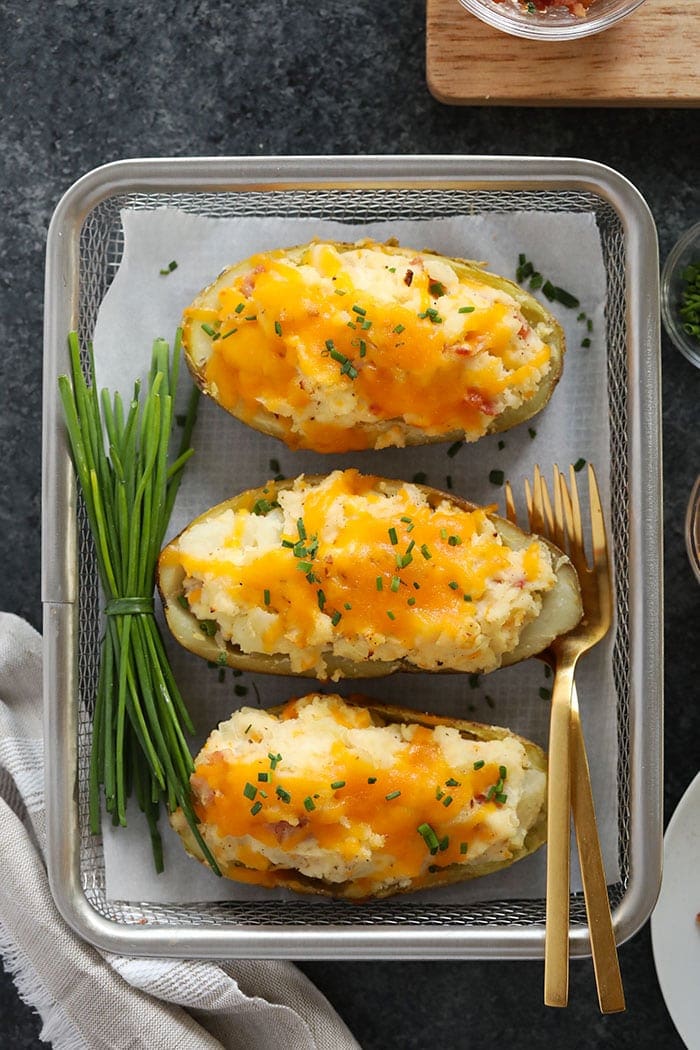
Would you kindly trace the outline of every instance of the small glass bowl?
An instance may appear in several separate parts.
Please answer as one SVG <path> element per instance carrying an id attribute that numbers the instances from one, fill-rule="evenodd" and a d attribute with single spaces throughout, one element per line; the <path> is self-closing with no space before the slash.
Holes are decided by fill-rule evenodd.
<path id="1" fill-rule="evenodd" d="M 506 33 L 527 39 L 561 41 L 585 37 L 603 31 L 631 13 L 642 4 L 645 0 L 595 0 L 584 16 L 573 15 L 565 7 L 553 8 L 543 12 L 526 10 L 513 0 L 460 0 L 461 5 L 484 22 Z"/>
<path id="2" fill-rule="evenodd" d="M 697 367 L 700 367 L 700 340 L 685 331 L 679 309 L 685 284 L 683 272 L 690 263 L 700 263 L 700 221 L 692 227 L 680 238 L 667 257 L 661 274 L 661 313 L 667 333 L 677 349 Z"/>
<path id="3" fill-rule="evenodd" d="M 687 508 L 685 523 L 685 539 L 687 555 L 696 578 L 700 583 L 700 476 L 698 476 L 692 489 Z"/>

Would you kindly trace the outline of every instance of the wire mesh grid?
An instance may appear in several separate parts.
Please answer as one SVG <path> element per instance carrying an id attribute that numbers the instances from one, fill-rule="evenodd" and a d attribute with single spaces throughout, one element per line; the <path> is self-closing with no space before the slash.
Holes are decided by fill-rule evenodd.
<path id="1" fill-rule="evenodd" d="M 617 628 L 613 660 L 618 709 L 618 842 L 620 879 L 608 889 L 613 909 L 623 900 L 630 877 L 630 807 L 631 789 L 629 623 L 627 443 L 627 339 L 624 229 L 618 212 L 605 200 L 592 192 L 560 190 L 356 189 L 302 189 L 208 193 L 135 193 L 115 195 L 99 203 L 85 218 L 80 235 L 78 328 L 82 347 L 91 339 L 101 302 L 119 266 L 123 250 L 122 209 L 149 210 L 170 206 L 207 217 L 266 216 L 312 217 L 357 223 L 524 211 L 593 213 L 600 235 L 607 280 L 606 316 L 611 443 L 611 546 L 614 553 L 617 603 Z M 79 775 L 80 879 L 87 900 L 100 915 L 120 925 L 158 925 L 167 927 L 350 926 L 525 927 L 544 924 L 545 899 L 496 901 L 447 906 L 399 898 L 357 906 L 342 902 L 307 903 L 303 900 L 165 904 L 108 901 L 105 891 L 105 869 L 101 838 L 90 833 L 88 815 L 88 780 L 92 706 L 98 679 L 100 634 L 97 566 L 84 508 L 79 505 L 78 752 Z M 570 898 L 572 926 L 586 924 L 585 903 L 578 892 Z"/>

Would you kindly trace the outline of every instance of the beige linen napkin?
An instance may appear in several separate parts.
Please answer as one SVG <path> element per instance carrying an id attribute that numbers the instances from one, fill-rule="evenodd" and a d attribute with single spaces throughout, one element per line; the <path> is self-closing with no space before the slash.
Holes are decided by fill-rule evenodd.
<path id="1" fill-rule="evenodd" d="M 42 689 L 41 638 L 29 625 L 14 615 L 0 612 L 0 856 L 4 865 L 0 886 L 0 951 L 23 999 L 38 1010 L 43 1022 L 41 1037 L 59 1050 L 117 1050 L 140 1047 L 157 1050 L 183 1046 L 190 1050 L 267 1050 L 274 1045 L 291 1050 L 359 1050 L 359 1045 L 317 988 L 292 963 L 265 961 L 212 961 L 127 958 L 103 953 L 85 943 L 67 926 L 53 903 L 44 862 L 45 828 L 41 699 Z"/>

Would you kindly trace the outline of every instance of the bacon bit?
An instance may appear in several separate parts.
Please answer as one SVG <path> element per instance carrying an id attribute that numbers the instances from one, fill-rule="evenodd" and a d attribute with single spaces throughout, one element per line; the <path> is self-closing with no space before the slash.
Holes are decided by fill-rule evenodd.
<path id="1" fill-rule="evenodd" d="M 190 777 L 190 785 L 194 796 L 203 806 L 207 806 L 215 798 L 215 793 L 205 778 L 195 773 Z"/>
<path id="2" fill-rule="evenodd" d="M 248 298 L 250 297 L 254 289 L 254 277 L 260 273 L 264 272 L 265 268 L 263 265 L 259 265 L 243 277 L 240 286 L 241 292 Z"/>
<path id="3" fill-rule="evenodd" d="M 278 821 L 273 824 L 268 825 L 280 845 L 285 842 L 296 829 L 302 828 L 308 823 L 308 819 L 301 817 L 296 825 L 291 824 L 287 821 L 283 820 Z"/>
<path id="4" fill-rule="evenodd" d="M 407 287 L 411 286 L 414 274 L 413 270 L 407 269 L 406 273 L 403 280 Z"/>
<path id="5" fill-rule="evenodd" d="M 527 323 L 523 323 L 521 327 L 518 332 L 518 337 L 524 339 L 528 337 L 531 331 L 530 327 Z"/>
<path id="6" fill-rule="evenodd" d="M 490 416 L 495 416 L 498 410 L 494 405 L 492 400 L 486 397 L 478 390 L 472 388 L 467 391 L 463 401 L 468 405 L 476 409 L 485 415 Z"/>
<path id="7" fill-rule="evenodd" d="M 473 356 L 476 352 L 475 347 L 467 344 L 462 345 L 453 347 L 455 353 L 459 356 L 469 357 Z"/>

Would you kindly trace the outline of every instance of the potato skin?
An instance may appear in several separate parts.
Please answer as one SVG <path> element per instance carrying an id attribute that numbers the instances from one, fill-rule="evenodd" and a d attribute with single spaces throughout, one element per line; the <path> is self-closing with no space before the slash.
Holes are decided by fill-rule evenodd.
<path id="1" fill-rule="evenodd" d="M 414 879 L 410 887 L 384 889 L 371 895 L 361 894 L 354 882 L 334 883 L 309 877 L 291 869 L 283 869 L 268 873 L 271 886 L 288 889 L 300 894 L 329 897 L 360 903 L 453 884 L 485 876 L 508 867 L 536 851 L 546 840 L 547 818 L 545 789 L 541 808 L 521 847 L 508 860 L 482 863 L 471 867 L 461 864 L 454 864 Z M 375 725 L 415 724 L 432 728 L 440 725 L 457 729 L 466 739 L 489 741 L 512 736 L 521 743 L 533 768 L 547 773 L 547 758 L 545 752 L 535 743 L 512 733 L 506 728 L 417 711 L 397 705 L 383 704 L 363 695 L 357 694 L 350 697 L 346 702 L 368 709 Z M 180 810 L 171 815 L 171 822 L 183 839 L 187 853 L 205 864 Z M 270 708 L 271 713 L 278 714 L 284 705 Z"/>
<path id="2" fill-rule="evenodd" d="M 196 617 L 179 603 L 185 571 L 181 567 L 161 563 L 158 568 L 157 583 L 169 628 L 176 639 L 183 647 L 210 662 L 223 662 L 223 653 L 229 667 L 245 671 L 283 675 L 294 675 L 288 655 L 281 654 L 247 653 L 229 644 L 222 651 L 214 639 L 203 632 Z M 507 666 L 538 654 L 558 636 L 572 629 L 580 620 L 582 613 L 579 583 L 576 573 L 568 558 L 552 544 L 543 540 L 555 555 L 557 585 L 544 596 L 541 614 L 523 630 L 518 647 L 503 656 L 501 666 Z M 355 679 L 382 677 L 398 672 L 417 672 L 422 670 L 405 660 L 356 662 L 329 654 L 325 659 L 330 676 Z M 278 492 L 294 486 L 294 478 L 278 482 L 271 481 L 262 487 L 246 491 L 220 504 L 196 518 L 188 527 L 229 510 L 250 509 L 260 499 L 275 500 Z M 464 511 L 473 511 L 477 506 L 454 495 L 427 486 L 417 485 L 433 507 L 445 501 Z M 489 518 L 511 545 L 516 546 L 529 542 L 530 536 L 505 519 L 490 513 Z M 378 478 L 376 484 L 389 494 L 398 491 L 404 482 Z M 324 480 L 323 476 L 306 475 L 306 482 L 319 484 Z M 448 667 L 429 673 L 458 673 Z"/>
<path id="3" fill-rule="evenodd" d="M 533 296 L 511 280 L 492 273 L 475 261 L 446 257 L 435 251 L 424 250 L 416 254 L 447 260 L 454 268 L 456 273 L 509 293 L 520 305 L 524 316 L 533 329 L 538 331 L 551 348 L 551 367 L 534 395 L 517 408 L 508 408 L 494 418 L 487 429 L 486 435 L 509 430 L 534 417 L 543 409 L 551 397 L 562 373 L 566 343 L 564 331 L 552 314 Z M 406 447 L 465 439 L 465 431 L 457 429 L 441 434 L 429 435 L 399 418 L 372 422 L 358 422 L 354 431 L 362 436 L 362 443 L 348 445 L 348 449 L 383 447 L 383 438 L 389 432 L 399 430 Z M 183 321 L 183 346 L 186 362 L 195 383 L 205 394 L 220 404 L 217 392 L 207 380 L 206 366 L 212 351 L 212 339 L 201 327 L 185 317 Z M 290 433 L 284 421 L 261 405 L 254 418 L 245 417 L 242 408 L 226 408 L 230 413 L 255 429 L 279 439 L 292 448 L 308 448 L 321 452 L 326 451 Z M 217 302 L 218 292 L 235 278 L 249 270 L 249 261 L 245 260 L 225 269 L 191 304 L 193 308 L 209 307 Z M 364 241 L 357 244 L 346 242 L 328 242 L 341 254 L 361 246 L 369 248 L 374 242 Z M 311 245 L 306 244 L 285 249 L 283 256 L 292 262 L 301 258 Z M 403 254 L 405 249 L 390 241 L 376 246 L 389 255 Z M 344 451 L 339 446 L 335 451 Z"/>

